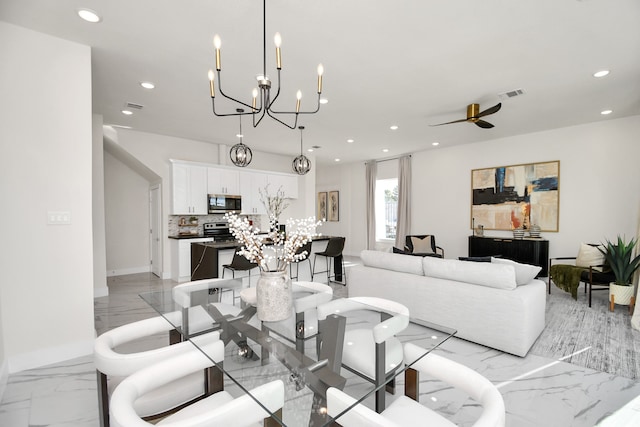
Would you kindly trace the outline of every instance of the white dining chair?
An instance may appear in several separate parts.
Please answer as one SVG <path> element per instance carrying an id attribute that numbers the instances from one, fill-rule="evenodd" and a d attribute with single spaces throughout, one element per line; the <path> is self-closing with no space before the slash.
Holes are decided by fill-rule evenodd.
<path id="1" fill-rule="evenodd" d="M 126 377 L 152 364 L 177 355 L 195 351 L 192 344 L 185 342 L 144 351 L 126 353 L 118 351 L 116 347 L 149 337 L 158 334 L 174 331 L 174 325 L 162 317 L 158 316 L 124 325 L 108 331 L 97 337 L 94 343 L 94 359 L 97 375 L 100 416 L 100 423 L 102 427 L 109 427 L 109 412 L 110 396 L 117 385 Z M 205 391 L 205 380 L 202 372 L 181 378 L 177 383 L 158 389 L 136 402 L 136 408 L 142 416 L 152 418 L 163 415 L 179 406 L 202 396 Z M 198 337 L 198 342 L 204 345 L 219 340 L 219 332 L 213 332 Z M 180 312 L 171 313 L 177 323 L 180 318 Z"/>
<path id="2" fill-rule="evenodd" d="M 394 336 L 404 330 L 409 325 L 409 311 L 407 307 L 394 301 L 373 297 L 354 297 L 337 299 L 317 307 L 319 321 L 324 321 L 330 314 L 342 315 L 349 312 L 366 310 L 380 313 L 380 321 L 373 326 L 369 323 L 358 323 L 356 327 L 347 327 L 344 334 L 344 343 L 341 355 L 341 363 L 343 367 L 373 383 L 377 387 L 387 383 L 387 387 L 380 387 L 376 393 L 376 411 L 381 412 L 385 406 L 385 390 L 395 393 L 394 373 L 402 367 L 403 357 L 402 343 Z"/>
<path id="3" fill-rule="evenodd" d="M 317 307 L 332 300 L 333 296 L 333 289 L 329 286 L 321 283 L 311 282 L 292 282 L 293 302 L 292 317 L 276 322 L 269 322 L 265 324 L 267 328 L 296 345 L 297 350 L 304 353 L 304 342 L 318 333 L 318 322 Z"/>
<path id="4" fill-rule="evenodd" d="M 279 379 L 251 389 L 250 395 L 244 394 L 235 398 L 225 390 L 219 391 L 166 417 L 155 426 L 179 427 L 232 426 L 236 427 L 261 426 L 261 422 L 275 414 L 282 420 L 282 408 L 284 404 L 284 383 Z M 223 361 L 224 355 L 224 345 L 220 340 L 207 346 L 204 350 L 209 357 L 199 351 L 188 352 L 159 362 L 139 371 L 122 381 L 113 393 L 111 405 L 111 418 L 113 427 L 147 427 L 155 425 L 142 419 L 136 408 L 136 402 L 148 394 L 191 375 L 198 374 L 204 369 L 213 366 L 210 359 Z"/>
<path id="5" fill-rule="evenodd" d="M 471 425 L 475 427 L 505 427 L 505 408 L 502 396 L 498 389 L 486 378 L 470 368 L 432 353 L 424 354 L 428 351 L 408 342 L 404 348 L 405 362 L 412 365 L 405 374 L 413 375 L 413 371 L 435 378 L 467 394 L 483 408 L 479 418 Z M 416 400 L 419 396 L 419 390 L 406 390 L 410 382 L 405 378 L 405 395 L 399 397 L 380 414 L 357 402 L 354 398 L 335 388 L 329 388 L 327 392 L 327 412 L 342 427 L 393 427 L 412 426 L 449 427 L 457 425 L 441 415 L 421 404 Z M 414 396 L 409 398 L 407 394 Z"/>

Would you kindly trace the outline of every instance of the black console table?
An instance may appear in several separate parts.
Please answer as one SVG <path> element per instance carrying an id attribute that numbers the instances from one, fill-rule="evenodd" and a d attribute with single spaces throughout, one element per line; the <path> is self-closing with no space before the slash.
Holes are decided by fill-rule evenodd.
<path id="1" fill-rule="evenodd" d="M 536 238 L 527 238 L 521 239 L 490 237 L 469 236 L 468 251 L 470 257 L 487 256 L 498 256 L 518 262 L 543 267 L 537 277 L 548 277 L 549 241 L 544 239 Z"/>

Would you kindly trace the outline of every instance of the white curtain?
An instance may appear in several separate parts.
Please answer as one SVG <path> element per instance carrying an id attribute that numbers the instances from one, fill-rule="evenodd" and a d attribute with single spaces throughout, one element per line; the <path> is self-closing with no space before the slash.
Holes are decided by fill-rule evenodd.
<path id="1" fill-rule="evenodd" d="M 375 250 L 376 238 L 375 206 L 375 192 L 376 188 L 377 166 L 376 161 L 372 160 L 366 163 L 366 211 L 367 233 L 367 249 Z"/>
<path id="2" fill-rule="evenodd" d="M 632 327 L 640 331 L 640 309 L 638 308 L 639 302 L 638 298 L 640 295 L 639 289 L 640 289 L 639 283 L 640 275 L 640 268 L 635 272 L 633 283 L 636 288 L 636 305 L 631 321 Z M 640 216 L 639 214 L 638 223 L 637 238 L 637 242 L 640 242 Z M 640 243 L 636 243 L 635 252 L 636 257 L 640 252 Z"/>
<path id="3" fill-rule="evenodd" d="M 396 236 L 396 241 L 395 246 L 401 249 L 404 248 L 405 237 L 409 232 L 411 220 L 410 216 L 411 208 L 410 204 L 411 194 L 411 156 L 410 155 L 399 158 L 398 181 L 398 196 Z"/>

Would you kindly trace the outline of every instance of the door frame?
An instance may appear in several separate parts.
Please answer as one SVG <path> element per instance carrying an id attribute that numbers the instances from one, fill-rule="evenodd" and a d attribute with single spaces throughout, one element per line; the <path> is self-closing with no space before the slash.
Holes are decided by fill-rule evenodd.
<path id="1" fill-rule="evenodd" d="M 155 184 L 149 187 L 149 244 L 150 266 L 150 271 L 161 279 L 163 276 L 163 241 L 162 236 L 163 232 L 162 215 L 162 189 L 161 184 Z M 154 231 L 153 227 L 155 218 L 157 226 L 156 227 L 155 234 L 157 245 L 157 251 L 154 251 Z M 157 259 L 154 259 L 154 253 L 157 253 Z M 156 196 L 154 201 L 153 193 L 156 192 Z"/>

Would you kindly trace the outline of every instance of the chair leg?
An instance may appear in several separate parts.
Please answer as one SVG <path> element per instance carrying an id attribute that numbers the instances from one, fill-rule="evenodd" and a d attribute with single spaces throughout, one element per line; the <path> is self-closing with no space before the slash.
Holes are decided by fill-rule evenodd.
<path id="1" fill-rule="evenodd" d="M 326 261 L 327 273 L 327 283 L 329 286 L 330 282 L 330 266 L 329 257 L 325 257 Z"/>
<path id="2" fill-rule="evenodd" d="M 107 383 L 107 376 L 99 371 L 96 371 L 97 375 L 97 386 L 99 405 L 99 409 L 100 427 L 109 427 L 110 423 L 109 418 L 109 399 Z"/>
<path id="3" fill-rule="evenodd" d="M 313 274 L 311 264 L 311 260 L 307 258 L 307 260 L 309 263 L 310 273 L 311 281 L 313 281 Z"/>

